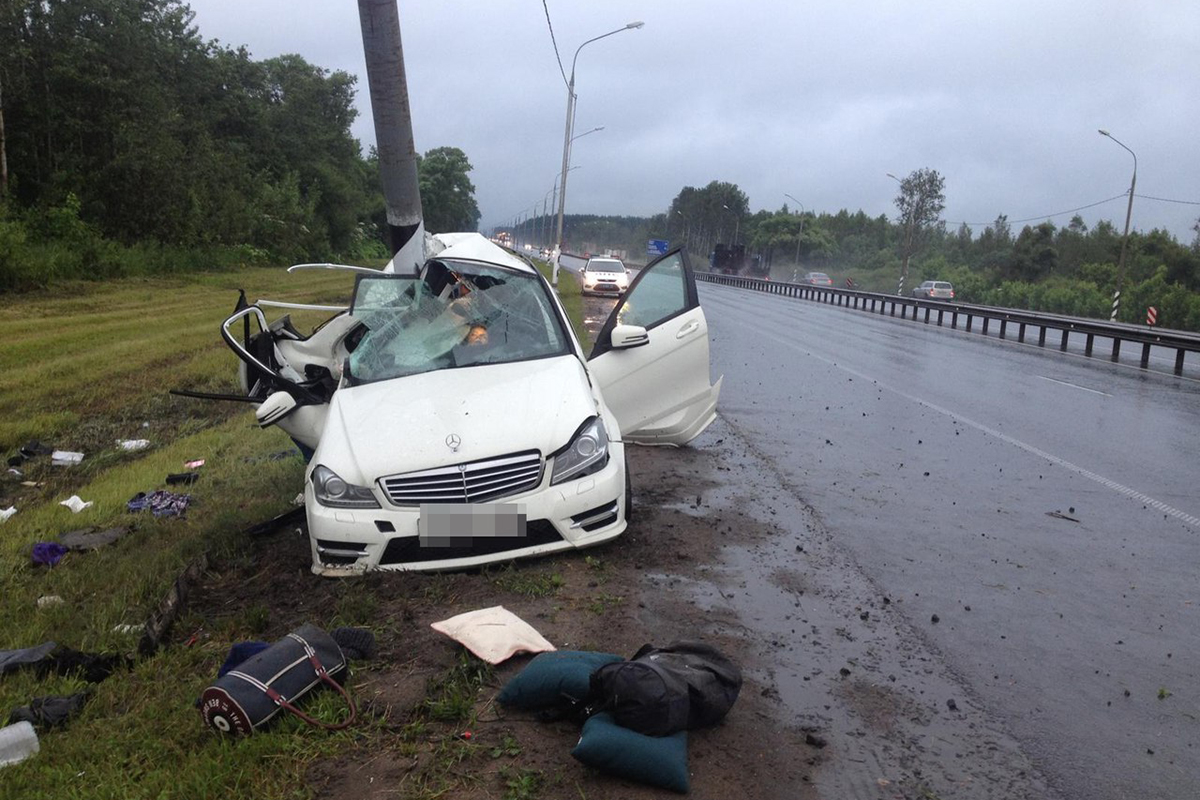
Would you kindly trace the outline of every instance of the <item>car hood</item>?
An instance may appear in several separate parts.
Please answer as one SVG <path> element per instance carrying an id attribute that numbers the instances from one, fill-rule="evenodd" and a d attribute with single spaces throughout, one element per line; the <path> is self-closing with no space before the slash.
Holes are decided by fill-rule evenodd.
<path id="1" fill-rule="evenodd" d="M 353 484 L 369 485 L 382 476 L 453 465 L 537 448 L 545 456 L 565 445 L 584 420 L 599 413 L 582 364 L 572 355 L 544 359 L 442 370 L 339 389 L 332 398 L 329 414 L 313 464 L 322 463 Z M 459 438 L 457 452 L 446 443 L 451 434 Z"/>

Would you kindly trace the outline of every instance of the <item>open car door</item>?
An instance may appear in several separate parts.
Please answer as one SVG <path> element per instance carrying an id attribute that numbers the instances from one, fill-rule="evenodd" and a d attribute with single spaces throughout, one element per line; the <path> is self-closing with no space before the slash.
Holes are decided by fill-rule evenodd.
<path id="1" fill-rule="evenodd" d="M 637 443 L 683 445 L 701 433 L 714 420 L 721 379 L 711 385 L 707 322 L 699 304 L 694 276 L 683 248 L 671 251 L 641 270 L 600 331 L 588 367 L 599 384 L 605 400 L 620 424 L 623 440 Z"/>

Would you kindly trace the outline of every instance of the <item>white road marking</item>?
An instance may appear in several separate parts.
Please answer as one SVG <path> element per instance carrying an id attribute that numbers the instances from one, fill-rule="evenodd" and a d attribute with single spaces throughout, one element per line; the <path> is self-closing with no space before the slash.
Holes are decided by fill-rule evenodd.
<path id="1" fill-rule="evenodd" d="M 1084 391 L 1089 392 L 1108 397 L 1112 397 L 1113 395 L 1109 393 L 1089 388 L 1072 383 L 1044 376 L 1038 375 L 1037 378 Z"/>
<path id="2" fill-rule="evenodd" d="M 874 383 L 878 386 L 910 401 L 930 409 L 1054 464 L 1063 467 L 1097 483 L 1182 521 L 1189 526 L 1200 530 L 1200 519 L 1137 490 L 1093 472 L 967 417 L 891 386 L 866 374 L 814 353 L 776 335 L 766 334 L 769 338 L 801 354 L 807 355 L 840 370 Z M 751 326 L 738 322 L 745 327 Z"/>

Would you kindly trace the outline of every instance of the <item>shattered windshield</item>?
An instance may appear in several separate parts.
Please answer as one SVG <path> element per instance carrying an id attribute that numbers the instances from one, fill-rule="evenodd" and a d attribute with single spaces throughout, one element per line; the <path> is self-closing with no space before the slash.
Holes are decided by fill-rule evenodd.
<path id="1" fill-rule="evenodd" d="M 538 276 L 486 265 L 453 261 L 430 261 L 420 276 L 363 276 L 357 283 L 351 314 L 367 328 L 347 361 L 352 381 L 375 381 L 449 368 L 525 360 L 568 353 L 568 341 Z"/>

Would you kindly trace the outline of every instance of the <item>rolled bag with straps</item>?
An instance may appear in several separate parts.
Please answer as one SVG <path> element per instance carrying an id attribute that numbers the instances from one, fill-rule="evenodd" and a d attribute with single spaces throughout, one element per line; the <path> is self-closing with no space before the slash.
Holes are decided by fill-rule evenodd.
<path id="1" fill-rule="evenodd" d="M 237 666 L 203 691 L 199 708 L 206 724 L 222 733 L 246 735 L 265 726 L 283 709 L 309 724 L 329 730 L 341 730 L 352 724 L 356 717 L 356 706 L 341 683 L 348 677 L 347 660 L 337 642 L 326 632 L 312 624 L 305 624 Z M 332 688 L 344 698 L 349 708 L 348 717 L 342 722 L 331 724 L 314 719 L 295 706 L 296 701 L 322 683 Z"/>

